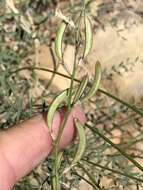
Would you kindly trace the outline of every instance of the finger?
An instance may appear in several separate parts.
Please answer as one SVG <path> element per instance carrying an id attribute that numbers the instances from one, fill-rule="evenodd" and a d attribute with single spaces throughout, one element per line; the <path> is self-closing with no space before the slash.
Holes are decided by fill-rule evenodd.
<path id="1" fill-rule="evenodd" d="M 73 127 L 74 125 L 74 118 L 78 118 L 81 122 L 81 123 L 85 123 L 86 120 L 85 115 L 82 110 L 80 106 L 74 106 L 74 107 L 71 112 L 70 117 L 68 117 L 68 118 L 65 125 L 60 142 L 60 148 L 63 149 L 72 142 L 74 137 L 75 137 L 75 128 Z M 56 123 L 56 116 L 54 120 L 53 119 L 53 124 L 54 124 L 52 128 L 52 133 L 55 138 L 55 140 L 57 136 L 59 131 L 59 127 Z M 60 114 L 61 120 L 61 124 L 65 118 L 64 117 L 67 110 L 67 108 L 62 108 L 64 109 L 59 110 L 58 114 Z"/>
<path id="2" fill-rule="evenodd" d="M 16 182 L 22 177 L 28 173 L 34 168 L 43 160 L 49 155 L 53 148 L 52 141 L 50 134 L 47 127 L 45 117 L 41 114 L 38 116 L 34 117 L 28 121 L 24 122 L 19 125 L 7 130 L 0 133 L 0 185 L 0 189 L 7 190 L 11 189 L 15 182 Z M 76 115 L 77 118 L 83 122 L 85 121 L 85 116 L 82 110 L 78 105 L 72 111 L 70 115 L 61 139 L 60 148 L 63 148 L 69 144 L 73 140 L 74 134 L 74 130 L 73 117 Z M 64 116 L 65 110 L 64 108 L 63 110 L 56 113 L 54 117 L 53 127 L 56 133 L 58 133 L 59 128 Z"/>

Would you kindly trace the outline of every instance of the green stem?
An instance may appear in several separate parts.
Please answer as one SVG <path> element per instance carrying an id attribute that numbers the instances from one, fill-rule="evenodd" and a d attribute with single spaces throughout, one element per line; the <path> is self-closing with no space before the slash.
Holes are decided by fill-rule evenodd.
<path id="1" fill-rule="evenodd" d="M 95 189 L 96 189 L 96 186 L 90 181 L 86 179 L 86 178 L 74 171 L 72 171 L 72 174 L 77 176 L 84 180 L 86 182 L 90 185 Z"/>
<path id="2" fill-rule="evenodd" d="M 103 91 L 105 90 L 99 88 L 98 91 L 107 96 L 122 104 L 130 109 L 136 113 L 142 116 L 143 116 L 143 111 L 141 110 L 140 110 L 133 105 L 131 105 L 115 96 L 112 94 L 106 91 Z M 67 75 L 63 74 L 59 72 L 48 69 L 43 68 L 39 67 L 24 67 L 19 69 L 18 69 L 9 73 L 9 74 L 13 74 L 19 72 L 23 70 L 30 70 L 32 71 L 33 69 L 37 70 L 41 70 L 57 74 L 58 75 L 66 78 L 71 80 L 71 77 Z M 75 78 L 74 77 L 74 81 L 78 83 L 82 82 L 81 81 Z M 89 87 L 92 85 L 88 84 Z"/>
<path id="3" fill-rule="evenodd" d="M 54 171 L 53 172 L 55 176 L 54 176 L 57 181 L 59 177 L 58 168 L 58 160 L 59 146 L 60 140 L 65 126 L 69 115 L 70 114 L 70 110 L 68 110 L 65 115 L 65 119 L 63 121 L 62 125 L 60 126 L 57 138 L 54 143 L 54 148 L 53 153 L 54 151 L 54 155 L 55 161 L 54 159 L 53 167 Z M 57 186 L 56 189 L 53 190 L 59 190 Z"/>
<path id="4" fill-rule="evenodd" d="M 93 185 L 94 183 L 94 188 L 97 190 L 102 190 L 102 189 L 98 183 L 96 181 L 93 175 L 88 172 L 87 169 L 84 168 L 82 164 L 81 166 L 80 162 L 78 165 L 88 177 L 92 183 Z"/>
<path id="5" fill-rule="evenodd" d="M 140 110 L 133 105 L 130 105 L 130 104 L 126 102 L 111 94 L 106 91 L 105 91 L 101 89 L 99 89 L 99 93 L 100 92 L 110 97 L 119 102 L 127 107 L 131 109 L 140 115 L 143 116 L 143 111 Z"/>
<path id="6" fill-rule="evenodd" d="M 98 167 L 104 170 L 107 170 L 120 175 L 124 176 L 129 178 L 143 183 L 143 180 L 133 176 L 129 174 L 125 173 L 112 169 L 105 166 L 103 166 L 99 164 L 95 163 L 85 159 L 81 159 L 86 162 L 88 162 L 86 163 L 96 166 L 94 167 Z"/>
<path id="7" fill-rule="evenodd" d="M 133 164 L 140 170 L 143 172 L 143 167 L 135 160 L 129 155 L 125 152 L 124 151 L 124 150 L 120 148 L 115 144 L 111 141 L 105 136 L 101 133 L 99 131 L 97 128 L 92 128 L 91 126 L 87 125 L 86 125 L 90 130 L 97 134 L 109 144 L 117 150 L 125 157 Z"/>
<path id="8" fill-rule="evenodd" d="M 77 64 L 76 66 L 77 61 L 77 57 L 79 48 L 79 44 L 80 32 L 80 24 L 83 11 L 84 13 L 85 11 L 85 5 L 84 0 L 83 0 L 83 4 L 82 9 L 80 13 L 80 15 L 77 21 L 78 22 L 77 26 L 78 26 L 76 31 L 75 32 L 75 47 L 74 62 L 73 69 L 71 78 L 71 82 L 69 90 L 68 101 L 68 108 L 70 111 L 71 107 L 72 93 L 74 81 L 76 72 Z"/>
<path id="9" fill-rule="evenodd" d="M 74 63 L 73 70 L 71 78 L 71 82 L 69 90 L 68 101 L 68 107 L 69 111 L 71 109 L 71 105 L 72 101 L 71 103 L 72 98 L 72 94 L 74 81 L 76 70 L 76 64 L 77 54 L 75 53 Z"/>

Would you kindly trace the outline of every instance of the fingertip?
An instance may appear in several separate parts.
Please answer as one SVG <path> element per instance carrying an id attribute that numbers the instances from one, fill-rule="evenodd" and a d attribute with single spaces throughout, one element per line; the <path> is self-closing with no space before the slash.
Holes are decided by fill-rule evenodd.
<path id="1" fill-rule="evenodd" d="M 81 105 L 75 105 L 73 111 L 73 117 L 76 118 L 83 124 L 86 122 L 86 116 L 84 111 Z"/>
<path id="2" fill-rule="evenodd" d="M 62 134 L 59 147 L 62 149 L 63 149 L 67 146 L 72 142 L 76 135 L 75 124 L 74 119 L 77 118 L 83 125 L 86 121 L 86 117 L 82 107 L 78 105 L 75 105 L 72 109 L 72 110 L 68 117 Z M 65 107 L 64 107 L 57 112 L 56 112 L 53 123 L 52 129 L 52 136 L 54 136 L 55 140 L 58 134 L 60 126 L 61 128 L 62 123 L 65 118 L 66 113 L 68 109 Z"/>

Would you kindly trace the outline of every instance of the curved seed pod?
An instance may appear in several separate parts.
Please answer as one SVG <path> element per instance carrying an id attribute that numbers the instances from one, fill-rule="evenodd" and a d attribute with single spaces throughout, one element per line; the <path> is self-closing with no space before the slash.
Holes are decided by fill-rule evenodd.
<path id="1" fill-rule="evenodd" d="M 62 41 L 63 37 L 67 24 L 63 21 L 58 29 L 56 34 L 55 45 L 55 51 L 57 56 L 59 60 L 62 60 Z"/>
<path id="2" fill-rule="evenodd" d="M 88 82 L 88 77 L 86 76 L 88 75 L 84 76 L 79 86 L 75 96 L 74 98 L 74 102 L 78 101 L 82 95 L 86 87 Z"/>
<path id="3" fill-rule="evenodd" d="M 91 88 L 88 92 L 83 99 L 84 100 L 86 100 L 92 97 L 96 92 L 98 90 L 101 78 L 102 70 L 101 71 L 101 66 L 100 62 L 97 62 L 95 66 L 95 75 L 93 83 Z"/>
<path id="4" fill-rule="evenodd" d="M 90 52 L 92 47 L 93 41 L 93 36 L 92 25 L 90 19 L 87 17 L 84 18 L 85 26 L 85 45 L 83 57 L 84 59 Z"/>
<path id="5" fill-rule="evenodd" d="M 47 123 L 50 130 L 51 132 L 53 119 L 55 112 L 62 101 L 64 101 L 67 95 L 68 91 L 69 90 L 64 90 L 66 91 L 61 92 L 53 101 L 49 108 L 47 116 Z"/>
<path id="6" fill-rule="evenodd" d="M 75 125 L 77 129 L 79 138 L 79 142 L 77 151 L 74 158 L 72 162 L 72 165 L 78 162 L 78 160 L 79 162 L 84 152 L 86 145 L 86 137 L 84 128 L 82 124 L 76 119 L 75 120 Z"/>
<path id="7" fill-rule="evenodd" d="M 57 94 L 57 98 L 56 96 L 55 98 L 51 104 L 48 111 L 47 118 L 47 124 L 51 132 L 52 126 L 52 124 L 55 112 L 60 104 L 64 101 L 66 102 L 68 96 L 69 90 L 70 89 L 67 89 L 63 91 L 58 95 Z M 76 89 L 74 87 L 73 91 L 72 96 L 74 95 Z"/>

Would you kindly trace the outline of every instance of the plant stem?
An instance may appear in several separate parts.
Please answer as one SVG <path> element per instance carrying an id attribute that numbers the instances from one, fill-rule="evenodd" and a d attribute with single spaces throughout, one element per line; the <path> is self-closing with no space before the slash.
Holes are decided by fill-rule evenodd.
<path id="1" fill-rule="evenodd" d="M 85 178 L 81 175 L 74 171 L 72 171 L 72 175 L 73 174 L 79 177 L 85 181 L 95 189 L 96 189 L 96 186 L 91 182 Z"/>
<path id="2" fill-rule="evenodd" d="M 99 164 L 93 162 L 85 159 L 83 159 L 85 158 L 81 159 L 89 164 L 94 165 L 96 167 L 103 168 L 101 169 L 107 170 L 120 175 L 124 176 L 129 178 L 143 183 L 143 180 L 133 176 L 129 174 L 125 173 L 112 169 L 105 166 L 103 166 Z"/>
<path id="3" fill-rule="evenodd" d="M 79 163 L 78 166 L 82 169 L 85 174 L 86 172 L 86 174 L 92 183 L 93 185 L 94 183 L 94 188 L 97 190 L 102 190 L 102 189 L 99 184 L 98 184 L 94 178 L 94 176 L 90 174 L 87 170 L 87 169 L 84 168 L 82 164 Z"/>
<path id="4" fill-rule="evenodd" d="M 143 167 L 135 160 L 122 149 L 120 148 L 115 144 L 111 141 L 105 136 L 101 133 L 99 131 L 97 128 L 93 128 L 90 126 L 86 124 L 87 127 L 95 133 L 97 134 L 109 144 L 117 150 L 125 157 L 132 163 L 140 170 L 143 172 Z"/>
<path id="5" fill-rule="evenodd" d="M 119 102 L 127 107 L 131 109 L 140 115 L 143 116 L 143 111 L 140 110 L 133 105 L 130 105 L 130 104 L 126 102 L 111 94 L 106 91 L 105 91 L 101 89 L 99 89 L 99 93 L 100 92 L 108 96 L 109 97 L 110 97 Z"/>
<path id="6" fill-rule="evenodd" d="M 69 115 L 71 111 L 72 110 L 67 110 L 66 115 L 65 113 L 65 117 L 61 126 L 60 126 L 57 138 L 54 143 L 54 148 L 53 153 L 54 151 L 54 156 L 55 160 L 54 161 L 53 166 L 54 172 L 53 170 L 56 179 L 58 180 L 59 176 L 58 169 L 58 160 L 59 146 L 60 140 L 65 126 Z M 60 190 L 56 187 L 57 188 L 53 190 Z"/>
<path id="7" fill-rule="evenodd" d="M 76 70 L 76 63 L 77 55 L 75 51 L 75 55 L 74 62 L 73 71 L 71 77 L 71 82 L 69 90 L 68 101 L 68 110 L 72 109 L 71 108 L 71 105 L 72 101 L 71 103 L 72 97 L 72 93 L 74 81 Z"/>
<path id="8" fill-rule="evenodd" d="M 136 113 L 142 116 L 143 118 L 143 111 L 139 109 L 133 105 L 130 104 L 124 101 L 110 93 L 99 88 L 98 91 L 107 96 L 122 104 L 130 109 Z M 37 70 L 41 70 L 57 74 L 58 75 L 66 78 L 70 80 L 71 80 L 71 77 L 67 75 L 63 74 L 59 72 L 44 68 L 38 67 L 25 67 L 12 71 L 9 73 L 7 74 L 14 74 L 21 71 L 26 70 L 30 70 L 32 71 L 33 69 Z M 82 82 L 81 81 L 75 78 L 74 77 L 74 81 L 78 83 Z M 92 85 L 88 84 L 89 87 L 92 87 L 90 86 Z"/>
<path id="9" fill-rule="evenodd" d="M 77 67 L 77 57 L 79 48 L 79 44 L 80 40 L 79 42 L 80 30 L 80 24 L 83 11 L 84 13 L 85 11 L 85 1 L 83 0 L 82 10 L 81 10 L 79 18 L 77 21 L 78 22 L 77 26 L 78 26 L 76 31 L 75 32 L 75 47 L 74 62 L 73 69 L 71 78 L 71 82 L 69 90 L 68 103 L 68 108 L 70 111 L 71 107 L 72 93 L 74 81 Z"/>

